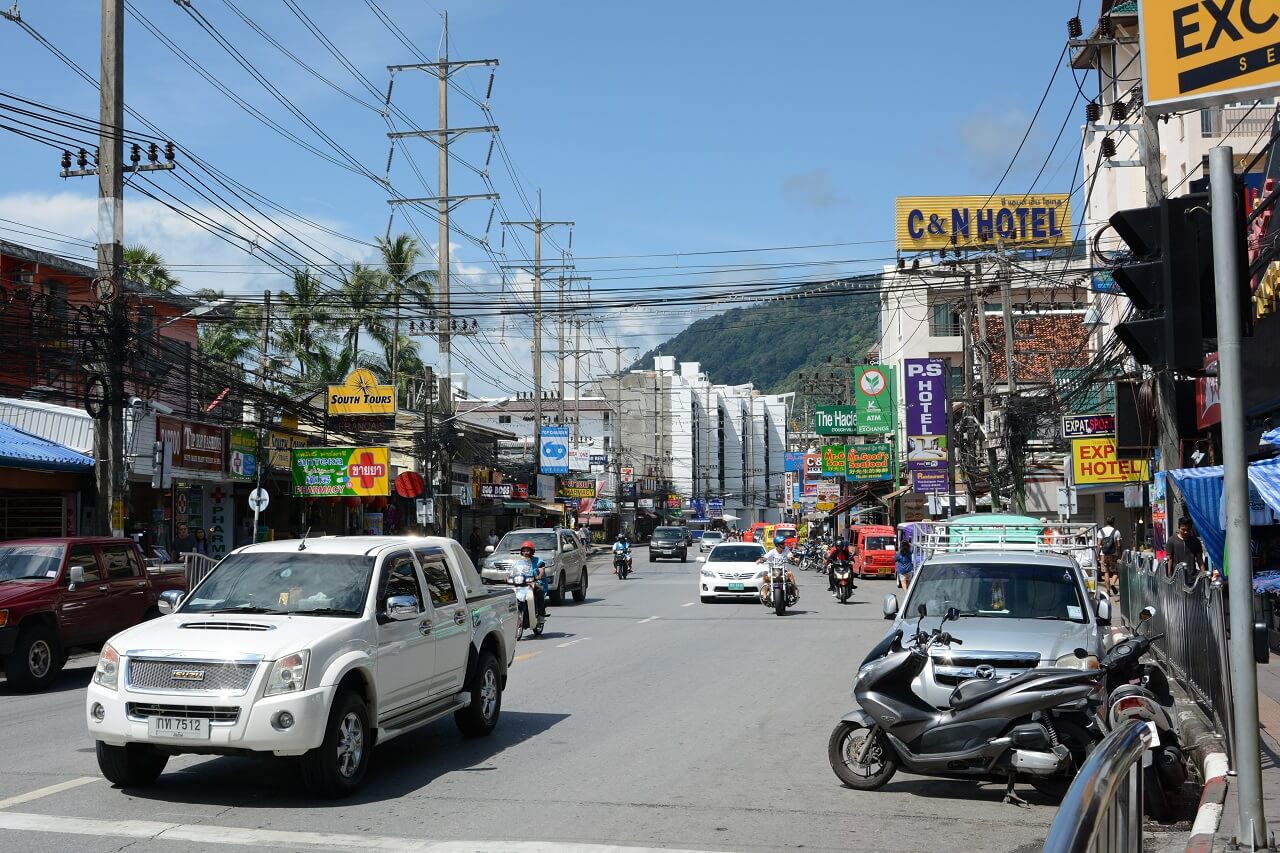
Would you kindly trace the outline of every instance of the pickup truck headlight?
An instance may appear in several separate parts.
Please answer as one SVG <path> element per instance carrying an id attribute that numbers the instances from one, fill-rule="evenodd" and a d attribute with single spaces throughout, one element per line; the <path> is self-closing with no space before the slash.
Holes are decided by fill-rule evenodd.
<path id="1" fill-rule="evenodd" d="M 268 696 L 300 691 L 304 688 L 309 660 L 309 651 L 304 650 L 283 657 L 273 663 L 264 695 Z"/>
<path id="2" fill-rule="evenodd" d="M 1088 670 L 1099 668 L 1099 661 L 1096 656 L 1090 655 L 1084 658 L 1077 657 L 1074 653 L 1069 653 L 1058 658 L 1055 662 L 1055 667 Z"/>
<path id="3" fill-rule="evenodd" d="M 118 652 L 109 644 L 105 644 L 102 649 L 92 680 L 96 684 L 111 690 L 118 689 L 120 663 Z"/>

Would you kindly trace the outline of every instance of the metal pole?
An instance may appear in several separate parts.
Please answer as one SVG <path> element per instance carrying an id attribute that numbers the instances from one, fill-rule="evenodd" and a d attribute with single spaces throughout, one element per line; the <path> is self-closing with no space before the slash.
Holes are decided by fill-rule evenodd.
<path id="1" fill-rule="evenodd" d="M 564 400 L 565 382 L 565 279 L 562 271 L 560 275 L 558 300 L 558 356 L 557 360 L 558 376 L 557 396 L 558 400 L 558 424 L 565 425 L 565 404 Z M 574 445 L 580 437 L 576 428 Z"/>
<path id="2" fill-rule="evenodd" d="M 1234 763 L 1239 789 L 1239 841 L 1260 848 L 1267 845 L 1266 821 L 1263 808 L 1260 757 L 1257 680 L 1251 645 L 1252 625 L 1251 542 L 1249 520 L 1247 452 L 1245 445 L 1245 429 L 1239 283 L 1241 275 L 1235 250 L 1242 211 L 1236 207 L 1233 153 L 1227 145 L 1210 149 L 1210 173 L 1219 374 L 1221 401 L 1226 538 L 1225 565 L 1232 605 L 1229 609 L 1231 636 L 1230 653 L 1235 736 Z"/>
<path id="3" fill-rule="evenodd" d="M 542 331 L 541 302 L 542 291 L 541 242 L 542 225 L 540 219 L 541 211 L 539 208 L 539 220 L 534 227 L 534 247 L 533 326 L 533 343 L 534 421 L 534 431 L 535 463 L 539 462 L 540 434 L 542 423 L 542 377 L 541 373 L 542 351 L 541 341 Z"/>
<path id="4" fill-rule="evenodd" d="M 123 346 L 127 333 L 127 317 L 124 309 L 123 208 L 123 61 L 124 17 L 123 0 L 103 0 L 101 7 L 100 137 L 97 170 L 99 186 L 97 277 L 116 282 L 114 300 L 107 306 L 110 324 L 105 369 L 107 389 L 102 416 L 97 422 L 95 434 L 96 526 L 102 533 L 123 536 L 123 505 L 127 474 L 124 441 L 124 403 Z"/>
<path id="5" fill-rule="evenodd" d="M 265 401 L 266 374 L 270 364 L 269 355 L 270 340 L 271 290 L 264 290 L 264 304 L 262 330 L 262 347 L 258 385 L 263 400 Z M 251 542 L 256 545 L 259 526 L 260 503 L 255 500 L 253 510 L 253 528 Z M 263 445 L 262 428 L 265 412 L 265 404 L 260 402 L 258 416 L 258 446 L 260 455 Z M 261 489 L 263 461 L 260 457 L 256 462 L 256 491 Z"/>
<path id="6" fill-rule="evenodd" d="M 580 363 L 581 349 L 581 331 L 582 323 L 581 319 L 575 318 L 574 324 L 575 332 L 574 358 L 575 360 L 573 385 L 575 393 L 575 428 L 580 434 L 582 430 L 581 411 L 581 398 Z"/>
<path id="7" fill-rule="evenodd" d="M 952 395 L 954 391 L 951 378 L 952 374 L 949 358 L 946 362 L 946 371 L 944 375 L 944 383 L 946 406 L 944 421 L 946 428 L 946 456 L 949 510 L 949 517 L 954 517 L 956 513 L 956 481 L 954 447 L 955 437 L 955 432 L 952 414 Z"/>
<path id="8" fill-rule="evenodd" d="M 449 419 L 452 410 L 450 312 L 450 243 L 449 158 L 448 89 L 450 73 L 448 58 L 448 20 L 446 11 L 443 16 L 443 32 L 438 80 L 438 116 L 439 120 L 438 153 L 438 196 L 437 209 L 439 218 L 438 277 L 440 325 L 439 346 L 443 374 L 440 380 L 440 408 L 443 422 Z M 453 535 L 451 496 L 453 492 L 452 475 L 452 459 L 449 450 L 450 442 L 442 441 L 440 466 L 442 470 L 444 485 L 440 496 L 444 499 L 436 510 L 441 533 L 445 536 Z"/>

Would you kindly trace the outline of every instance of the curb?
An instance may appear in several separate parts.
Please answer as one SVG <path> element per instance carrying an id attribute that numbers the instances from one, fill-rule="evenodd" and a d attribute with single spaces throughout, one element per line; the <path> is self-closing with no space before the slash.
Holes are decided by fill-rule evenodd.
<path id="1" fill-rule="evenodd" d="M 1227 791 L 1227 776 L 1229 765 L 1227 755 L 1222 752 L 1212 752 L 1205 757 L 1204 764 L 1205 784 L 1186 848 L 1186 853 L 1212 853 L 1215 838 L 1221 818 Z"/>

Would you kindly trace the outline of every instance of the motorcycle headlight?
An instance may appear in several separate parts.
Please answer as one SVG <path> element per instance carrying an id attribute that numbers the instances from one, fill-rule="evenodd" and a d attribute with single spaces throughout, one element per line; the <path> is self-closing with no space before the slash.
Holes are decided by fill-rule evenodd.
<path id="1" fill-rule="evenodd" d="M 274 662 L 268 681 L 265 694 L 267 696 L 300 691 L 304 688 L 309 659 L 309 651 L 303 650 L 283 657 Z"/>
<path id="2" fill-rule="evenodd" d="M 1078 657 L 1073 652 L 1059 657 L 1055 662 L 1055 667 L 1088 670 L 1099 669 L 1099 661 L 1096 656 L 1090 655 L 1083 658 Z"/>
<path id="3" fill-rule="evenodd" d="M 92 680 L 96 684 L 115 691 L 118 687 L 120 663 L 118 652 L 109 644 L 105 644 L 101 650 L 99 658 Z"/>

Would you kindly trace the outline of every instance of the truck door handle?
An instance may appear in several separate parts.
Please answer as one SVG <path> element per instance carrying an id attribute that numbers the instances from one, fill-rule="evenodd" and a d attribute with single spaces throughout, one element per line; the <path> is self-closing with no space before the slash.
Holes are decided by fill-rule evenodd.
<path id="1" fill-rule="evenodd" d="M 456 625 L 461 625 L 465 622 L 465 617 L 462 611 L 455 611 L 453 619 Z"/>
<path id="2" fill-rule="evenodd" d="M 141 588 L 145 588 L 147 585 L 146 581 L 137 581 L 136 586 Z"/>
<path id="3" fill-rule="evenodd" d="M 102 585 L 98 587 L 98 590 L 102 592 L 108 592 L 110 588 L 109 585 Z"/>
<path id="4" fill-rule="evenodd" d="M 430 620 L 423 620 L 419 626 L 421 635 L 430 635 L 432 628 L 432 624 Z"/>

